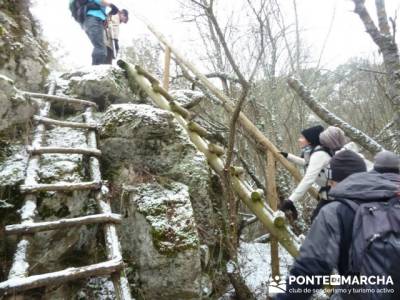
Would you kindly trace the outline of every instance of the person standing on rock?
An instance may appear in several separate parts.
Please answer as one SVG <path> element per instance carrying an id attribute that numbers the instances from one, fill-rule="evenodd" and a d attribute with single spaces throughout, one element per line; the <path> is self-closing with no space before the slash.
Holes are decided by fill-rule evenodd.
<path id="1" fill-rule="evenodd" d="M 129 19 L 129 12 L 125 9 L 121 9 L 114 15 L 110 15 L 107 20 L 106 32 L 106 36 L 107 42 L 106 41 L 107 51 L 107 64 L 112 64 L 112 60 L 116 58 L 119 51 L 119 27 L 121 23 L 127 23 Z"/>
<path id="2" fill-rule="evenodd" d="M 107 51 L 105 35 L 105 22 L 107 19 L 106 8 L 109 7 L 111 8 L 111 15 L 118 13 L 118 8 L 113 4 L 107 0 L 88 0 L 87 9 L 85 19 L 83 23 L 83 28 L 88 36 L 93 46 L 92 57 L 92 65 L 98 65 L 107 63 Z"/>

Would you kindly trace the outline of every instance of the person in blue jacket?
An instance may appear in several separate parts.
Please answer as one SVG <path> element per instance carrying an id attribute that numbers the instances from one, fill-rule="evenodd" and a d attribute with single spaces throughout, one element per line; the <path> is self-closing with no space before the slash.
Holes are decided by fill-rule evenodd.
<path id="1" fill-rule="evenodd" d="M 107 0 L 89 0 L 87 8 L 86 16 L 83 25 L 83 27 L 91 42 L 93 46 L 92 57 L 92 65 L 98 65 L 107 63 L 107 52 L 105 36 L 105 29 L 104 24 L 107 19 L 106 8 L 109 7 L 111 8 L 111 14 L 115 14 L 118 12 L 118 8 Z"/>

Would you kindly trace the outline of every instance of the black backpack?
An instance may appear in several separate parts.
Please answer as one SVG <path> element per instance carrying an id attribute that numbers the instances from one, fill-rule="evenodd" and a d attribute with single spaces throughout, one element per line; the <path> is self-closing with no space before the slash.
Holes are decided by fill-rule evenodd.
<path id="1" fill-rule="evenodd" d="M 93 9 L 101 9 L 100 5 L 94 2 L 87 0 L 71 0 L 70 3 L 69 8 L 74 19 L 82 26 L 85 20 L 86 16 L 88 10 Z"/>
<path id="2" fill-rule="evenodd" d="M 349 253 L 349 273 L 362 276 L 390 276 L 395 286 L 380 284 L 363 286 L 369 288 L 394 288 L 394 294 L 366 295 L 359 295 L 361 299 L 399 299 L 400 289 L 400 196 L 392 198 L 388 201 L 372 202 L 357 202 L 350 200 L 338 200 L 351 208 L 354 212 L 354 218 Z M 360 299 L 356 297 L 354 299 Z"/>

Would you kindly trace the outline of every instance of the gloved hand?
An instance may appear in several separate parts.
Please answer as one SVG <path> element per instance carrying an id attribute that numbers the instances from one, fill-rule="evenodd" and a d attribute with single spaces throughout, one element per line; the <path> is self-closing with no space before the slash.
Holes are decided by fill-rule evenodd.
<path id="1" fill-rule="evenodd" d="M 298 217 L 298 213 L 296 208 L 294 205 L 293 201 L 292 201 L 289 199 L 288 199 L 281 202 L 279 209 L 284 212 L 285 212 L 286 215 L 287 212 L 291 212 L 293 218 L 295 221 Z"/>
<path id="2" fill-rule="evenodd" d="M 117 39 L 113 39 L 114 44 L 116 52 L 118 53 L 119 51 L 119 40 Z"/>
<path id="3" fill-rule="evenodd" d="M 113 4 L 110 4 L 111 11 L 110 14 L 113 15 L 117 14 L 119 11 L 118 7 Z"/>
<path id="4" fill-rule="evenodd" d="M 288 157 L 288 153 L 286 152 L 280 151 L 279 153 L 286 158 Z"/>

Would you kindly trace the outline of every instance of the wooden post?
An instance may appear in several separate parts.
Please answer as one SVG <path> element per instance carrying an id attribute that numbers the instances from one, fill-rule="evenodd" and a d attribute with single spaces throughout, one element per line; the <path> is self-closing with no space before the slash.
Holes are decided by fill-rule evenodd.
<path id="1" fill-rule="evenodd" d="M 275 162 L 276 164 L 275 158 L 272 152 L 268 150 L 267 155 L 266 174 L 265 179 L 266 177 L 267 194 L 267 198 L 270 206 L 273 211 L 276 211 L 278 207 L 278 196 L 276 186 L 276 167 Z M 279 251 L 278 247 L 279 245 L 277 239 L 271 235 L 270 241 L 271 249 L 271 262 L 272 278 L 280 275 L 279 260 Z"/>
<path id="2" fill-rule="evenodd" d="M 170 69 L 171 53 L 171 49 L 168 47 L 167 46 L 165 50 L 164 67 L 163 86 L 165 90 L 169 91 L 169 85 Z"/>

